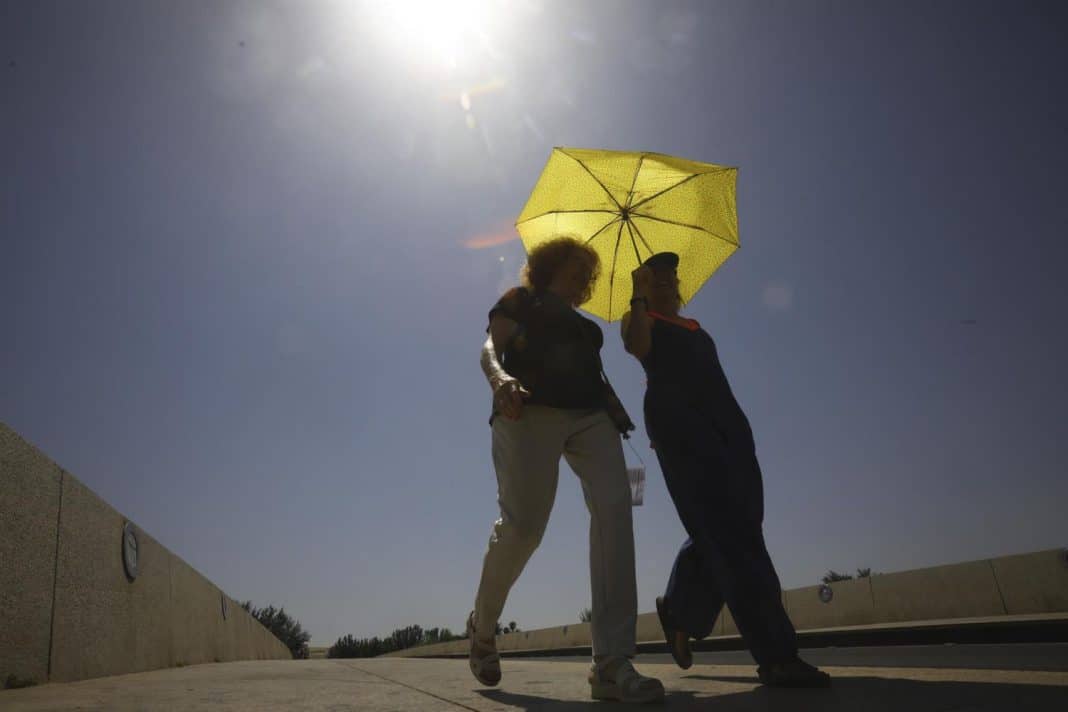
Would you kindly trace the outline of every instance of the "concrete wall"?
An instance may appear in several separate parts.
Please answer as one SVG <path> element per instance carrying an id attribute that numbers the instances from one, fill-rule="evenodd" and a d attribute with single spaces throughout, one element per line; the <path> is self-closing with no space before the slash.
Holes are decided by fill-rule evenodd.
<path id="1" fill-rule="evenodd" d="M 873 610 L 872 583 L 870 578 L 836 582 L 830 585 L 834 596 L 825 604 L 819 597 L 819 585 L 784 591 L 784 600 L 786 611 L 798 629 L 815 629 L 869 624 L 873 622 Z"/>
<path id="2" fill-rule="evenodd" d="M 886 574 L 831 584 L 833 595 L 828 603 L 819 598 L 819 585 L 783 591 L 784 606 L 798 631 L 892 624 L 908 625 L 928 621 L 960 620 L 1034 614 L 1068 614 L 1068 560 L 1061 548 L 1044 551 Z M 548 650 L 591 646 L 588 623 L 497 636 L 500 651 Z M 467 641 L 462 640 L 394 652 L 389 655 L 413 657 L 467 654 Z M 637 642 L 661 642 L 663 635 L 655 612 L 639 614 L 636 628 Z M 724 606 L 711 638 L 739 635 L 729 610 Z"/>
<path id="3" fill-rule="evenodd" d="M 286 659 L 292 656 L 282 643 L 214 585 L 138 527 L 138 575 L 132 582 L 126 576 L 122 559 L 122 532 L 127 520 L 94 493 L 5 426 L 0 423 L 0 687 L 9 675 L 38 682 L 67 681 L 195 663 L 248 659 Z M 223 614 L 223 598 L 227 601 L 226 618 Z"/>
<path id="4" fill-rule="evenodd" d="M 41 681 L 47 678 L 49 662 L 51 615 L 55 576 L 56 552 L 62 470 L 38 451 L 26 445 L 14 432 L 0 424 L 0 688 L 10 674 L 25 679 Z"/>
<path id="5" fill-rule="evenodd" d="M 1068 611 L 1068 565 L 1064 551 L 1055 549 L 994 559 L 990 561 L 1007 613 L 1012 615 L 1044 613 L 1055 611 Z"/>
<path id="6" fill-rule="evenodd" d="M 951 565 L 873 576 L 871 581 L 875 622 L 891 622 L 993 616 L 1004 615 L 1006 611 L 1002 603 L 990 561 L 975 561 Z"/>

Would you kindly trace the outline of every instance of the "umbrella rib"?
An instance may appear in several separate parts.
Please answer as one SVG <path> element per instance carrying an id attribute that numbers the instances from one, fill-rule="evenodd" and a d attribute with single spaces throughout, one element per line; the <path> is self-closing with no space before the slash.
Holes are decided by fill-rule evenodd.
<path id="1" fill-rule="evenodd" d="M 645 248 L 649 251 L 651 255 L 655 254 L 651 247 L 645 239 L 637 225 L 637 224 L 630 220 L 629 225 L 633 227 L 633 230 L 637 232 L 638 236 Z M 641 264 L 641 260 L 639 258 L 639 264 Z"/>
<path id="2" fill-rule="evenodd" d="M 627 207 L 629 210 L 633 196 L 633 192 L 636 184 L 636 180 L 640 172 L 641 167 L 645 157 L 645 153 L 642 153 L 639 158 L 632 181 L 627 197 Z"/>
<path id="3" fill-rule="evenodd" d="M 587 245 L 591 242 L 609 227 L 616 222 L 622 219 L 617 217 L 607 223 L 586 240 L 585 244 Z"/>
<path id="4" fill-rule="evenodd" d="M 626 223 L 631 242 L 634 249 L 635 254 L 638 266 L 642 265 L 642 260 L 640 254 L 637 244 L 635 240 L 631 222 L 627 221 Z"/>
<path id="5" fill-rule="evenodd" d="M 560 150 L 562 154 L 566 155 L 577 163 L 593 178 L 609 197 L 619 210 L 622 210 L 622 207 L 604 184 L 582 161 L 561 149 Z"/>
<path id="6" fill-rule="evenodd" d="M 611 322 L 612 316 L 613 291 L 615 272 L 619 247 L 624 221 L 620 220 L 620 226 L 617 234 L 617 238 L 615 246 L 610 274 L 609 292 L 608 299 L 609 303 L 608 308 L 608 321 Z"/>
<path id="7" fill-rule="evenodd" d="M 674 189 L 695 178 L 702 176 L 729 170 L 726 168 L 721 169 L 692 174 L 678 182 L 628 207 L 632 210 Z"/>
<path id="8" fill-rule="evenodd" d="M 703 232 L 711 236 L 738 247 L 738 243 L 733 241 L 718 234 L 712 232 L 702 227 L 681 222 L 653 216 L 641 213 L 631 213 L 631 218 L 638 217 L 655 221 L 687 228 Z"/>
<path id="9" fill-rule="evenodd" d="M 536 219 L 550 215 L 556 214 L 589 213 L 607 213 L 615 215 L 619 214 L 616 210 L 601 209 L 572 209 L 568 210 L 550 210 L 535 216 L 516 222 L 517 226 Z"/>
<path id="10" fill-rule="evenodd" d="M 680 186 L 702 174 L 692 174 L 672 185 L 646 198 L 631 206 L 630 209 L 632 210 Z"/>

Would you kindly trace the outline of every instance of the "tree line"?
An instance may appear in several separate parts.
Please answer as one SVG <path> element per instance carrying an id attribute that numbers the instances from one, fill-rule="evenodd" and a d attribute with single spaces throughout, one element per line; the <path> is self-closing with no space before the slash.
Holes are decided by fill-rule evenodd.
<path id="1" fill-rule="evenodd" d="M 303 629 L 301 623 L 285 612 L 284 607 L 276 608 L 272 605 L 261 608 L 254 607 L 250 601 L 244 601 L 240 605 L 269 630 L 289 649 L 295 659 L 307 659 L 309 655 L 308 643 L 311 637 L 309 633 Z"/>
<path id="2" fill-rule="evenodd" d="M 327 658 L 355 658 L 374 657 L 388 653 L 418 646 L 467 639 L 467 633 L 455 634 L 447 627 L 425 629 L 418 625 L 410 625 L 403 628 L 396 629 L 386 637 L 357 638 L 350 634 L 340 637 L 327 651 Z M 498 635 L 512 633 L 521 631 L 514 620 L 506 626 L 502 626 L 498 623 L 495 630 Z"/>

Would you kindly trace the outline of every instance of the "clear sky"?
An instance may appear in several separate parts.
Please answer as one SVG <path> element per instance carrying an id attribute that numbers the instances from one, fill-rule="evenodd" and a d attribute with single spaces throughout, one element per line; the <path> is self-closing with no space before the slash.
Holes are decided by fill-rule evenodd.
<path id="1" fill-rule="evenodd" d="M 342 634 L 381 635 L 406 624 L 463 627 L 496 511 L 487 419 L 491 398 L 477 363 L 489 306 L 516 278 L 525 253 L 511 226 L 554 145 L 656 151 L 740 167 L 737 200 L 742 247 L 686 308 L 717 340 L 728 376 L 753 425 L 765 478 L 767 541 L 785 587 L 811 585 L 829 568 L 889 571 L 1065 545 L 1068 453 L 1067 214 L 1066 5 L 1058 2 L 512 2 L 380 6 L 355 2 L 25 2 L 0 4 L 0 305 L 0 418 L 235 598 L 286 605 L 323 646 Z M 549 531 L 509 599 L 503 618 L 528 629 L 573 621 L 589 602 L 586 509 L 566 463 Z M 649 468 L 645 505 L 634 510 L 640 610 L 652 610 L 683 534 L 642 428 L 634 441 Z M 616 326 L 604 324 L 606 369 L 637 420 L 643 387 L 641 367 L 622 351 Z"/>

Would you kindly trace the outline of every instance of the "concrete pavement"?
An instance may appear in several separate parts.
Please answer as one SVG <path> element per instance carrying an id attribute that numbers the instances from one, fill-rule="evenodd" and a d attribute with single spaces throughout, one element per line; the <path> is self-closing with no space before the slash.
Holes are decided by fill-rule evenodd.
<path id="1" fill-rule="evenodd" d="M 1035 671 L 1055 671 L 1068 672 L 1068 643 L 1030 643 L 1022 644 L 893 645 L 889 646 L 835 647 L 806 648 L 800 652 L 806 661 L 821 667 L 871 667 Z M 701 665 L 753 665 L 753 660 L 747 650 L 729 651 L 695 651 L 694 662 Z M 669 653 L 648 653 L 637 656 L 636 665 L 673 663 Z M 573 662 L 575 657 L 552 656 L 539 658 L 546 661 Z"/>
<path id="2" fill-rule="evenodd" d="M 585 676 L 588 663 L 583 660 L 561 662 L 532 659 L 505 659 L 503 683 L 497 688 L 482 688 L 471 677 L 465 660 L 380 658 L 349 660 L 258 661 L 206 664 L 0 692 L 0 709 L 5 712 L 207 710 L 257 711 L 288 710 L 370 711 L 399 710 L 550 711 L 611 709 L 614 705 L 590 701 Z M 828 690 L 771 690 L 758 685 L 753 666 L 698 664 L 686 672 L 672 665 L 639 662 L 641 671 L 662 678 L 669 693 L 664 708 L 676 710 L 745 711 L 875 711 L 942 712 L 967 710 L 1014 711 L 1068 709 L 1068 672 L 868 667 L 831 667 L 836 683 Z"/>

